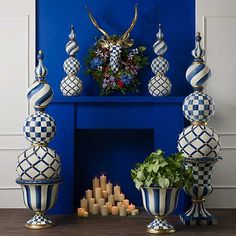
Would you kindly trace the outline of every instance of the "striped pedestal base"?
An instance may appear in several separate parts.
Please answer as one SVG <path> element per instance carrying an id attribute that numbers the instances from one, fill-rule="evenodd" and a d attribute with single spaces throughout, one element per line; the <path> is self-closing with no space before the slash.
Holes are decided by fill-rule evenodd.
<path id="1" fill-rule="evenodd" d="M 147 227 L 146 231 L 149 233 L 156 234 L 163 234 L 174 233 L 175 231 L 174 227 L 165 220 L 166 219 L 155 217 L 154 221 L 150 223 Z"/>
<path id="2" fill-rule="evenodd" d="M 193 201 L 193 204 L 191 208 L 185 213 L 180 216 L 180 218 L 183 224 L 188 225 L 216 225 L 217 223 L 217 219 L 210 214 L 205 208 L 203 204 L 203 202 L 195 203 Z"/>

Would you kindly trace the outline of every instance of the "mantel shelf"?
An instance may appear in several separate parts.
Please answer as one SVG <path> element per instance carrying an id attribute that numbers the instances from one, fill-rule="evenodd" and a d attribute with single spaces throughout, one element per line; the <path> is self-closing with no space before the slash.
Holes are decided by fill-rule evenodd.
<path id="1" fill-rule="evenodd" d="M 162 97 L 142 96 L 72 96 L 70 97 L 63 96 L 59 97 L 55 97 L 53 101 L 53 103 L 182 103 L 184 99 L 184 97 L 180 96 L 176 97 L 172 96 Z"/>

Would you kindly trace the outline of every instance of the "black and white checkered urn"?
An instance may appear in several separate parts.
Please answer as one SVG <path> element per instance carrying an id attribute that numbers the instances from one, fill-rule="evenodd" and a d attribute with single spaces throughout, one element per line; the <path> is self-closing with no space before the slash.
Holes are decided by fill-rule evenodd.
<path id="1" fill-rule="evenodd" d="M 152 96 L 166 96 L 170 94 L 172 85 L 168 77 L 165 76 L 165 75 L 169 68 L 169 64 L 167 60 L 163 57 L 163 55 L 167 50 L 167 46 L 163 40 L 163 34 L 161 30 L 161 25 L 159 25 L 159 30 L 157 34 L 156 33 L 157 39 L 153 46 L 154 51 L 157 55 L 157 57 L 153 60 L 151 64 L 151 68 L 155 76 L 151 78 L 151 79 L 148 84 L 148 88 L 149 92 Z"/>
<path id="2" fill-rule="evenodd" d="M 35 109 L 35 113 L 29 116 L 25 121 L 23 129 L 26 139 L 31 143 L 31 147 L 27 148 L 18 158 L 16 171 L 19 177 L 17 178 L 16 182 L 21 185 L 25 205 L 35 212 L 35 216 L 25 224 L 26 227 L 32 229 L 40 229 L 52 227 L 53 222 L 46 217 L 44 213 L 49 209 L 53 207 L 56 202 L 59 184 L 62 182 L 62 178 L 60 177 L 61 167 L 60 159 L 56 152 L 48 147 L 47 146 L 50 141 L 54 138 L 56 131 L 56 125 L 54 119 L 48 114 L 43 111 L 51 101 L 53 97 L 53 91 L 45 79 L 47 71 L 43 64 L 43 56 L 42 51 L 39 51 L 38 58 L 39 61 L 35 71 L 36 80 L 30 87 L 27 94 L 27 98 L 29 99 L 30 103 Z"/>
<path id="3" fill-rule="evenodd" d="M 75 58 L 75 56 L 79 49 L 79 45 L 77 43 L 73 25 L 71 27 L 71 31 L 69 35 L 69 40 L 67 44 L 66 45 L 66 51 L 69 56 L 64 62 L 63 67 L 64 71 L 68 75 L 61 81 L 60 86 L 61 91 L 64 96 L 75 96 L 79 95 L 82 91 L 83 87 L 82 81 L 77 77 L 77 74 L 80 69 L 80 65 L 79 61 Z"/>
<path id="4" fill-rule="evenodd" d="M 185 116 L 192 124 L 183 130 L 179 137 L 178 144 L 178 150 L 186 157 L 185 160 L 186 168 L 193 168 L 194 183 L 191 189 L 185 189 L 186 193 L 192 197 L 192 207 L 185 213 L 181 215 L 182 222 L 187 225 L 211 225 L 217 223 L 216 219 L 208 212 L 204 206 L 205 197 L 212 193 L 213 189 L 212 184 L 212 170 L 214 165 L 221 157 L 218 156 L 220 151 L 220 141 L 219 136 L 215 131 L 215 130 L 207 126 L 207 122 L 215 115 L 215 104 L 213 99 L 208 95 L 203 92 L 204 89 L 211 75 L 210 70 L 206 65 L 203 59 L 205 52 L 201 47 L 200 42 L 202 40 L 199 32 L 196 37 L 196 46 L 192 53 L 194 60 L 192 64 L 187 70 L 186 75 L 188 82 L 192 85 L 194 92 L 185 98 L 182 109 Z"/>

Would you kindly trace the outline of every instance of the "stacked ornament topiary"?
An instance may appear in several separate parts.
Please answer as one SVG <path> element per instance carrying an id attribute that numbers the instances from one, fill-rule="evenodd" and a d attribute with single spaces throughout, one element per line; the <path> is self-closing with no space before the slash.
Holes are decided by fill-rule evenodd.
<path id="1" fill-rule="evenodd" d="M 83 83 L 82 82 L 77 76 L 77 74 L 80 69 L 80 64 L 78 60 L 75 58 L 76 54 L 79 50 L 79 46 L 76 40 L 76 36 L 74 32 L 74 27 L 75 26 L 71 25 L 71 31 L 69 35 L 69 40 L 67 44 L 66 45 L 66 51 L 69 56 L 64 62 L 63 67 L 64 70 L 67 75 L 61 82 L 60 87 L 61 91 L 64 96 L 75 96 L 79 95 L 82 91 L 83 87 Z"/>
<path id="2" fill-rule="evenodd" d="M 54 138 L 56 131 L 56 125 L 54 119 L 49 114 L 45 113 L 45 109 L 52 100 L 53 96 L 53 92 L 50 86 L 45 79 L 47 71 L 43 64 L 43 55 L 42 51 L 39 51 L 38 58 L 39 62 L 35 70 L 36 81 L 30 86 L 27 96 L 30 103 L 35 109 L 35 113 L 29 116 L 25 121 L 23 129 L 25 137 L 33 145 L 29 148 L 25 149 L 23 153 L 18 157 L 17 168 L 16 170 L 19 177 L 17 178 L 16 182 L 21 185 L 24 199 L 25 205 L 36 213 L 34 217 L 27 222 L 25 226 L 31 229 L 38 229 L 51 227 L 54 223 L 43 214 L 48 210 L 53 207 L 56 202 L 59 184 L 62 182 L 62 178 L 60 177 L 61 167 L 60 159 L 56 152 L 47 146 L 50 141 Z"/>
<path id="3" fill-rule="evenodd" d="M 165 76 L 169 68 L 169 64 L 167 60 L 163 57 L 163 55 L 167 50 L 167 46 L 164 41 L 163 38 L 164 36 L 161 30 L 161 26 L 159 23 L 159 30 L 157 34 L 156 33 L 157 39 L 158 40 L 154 43 L 153 47 L 155 54 L 156 52 L 157 57 L 152 61 L 151 66 L 152 71 L 155 75 L 156 76 L 152 77 L 148 84 L 148 88 L 149 92 L 152 96 L 166 96 L 170 94 L 172 86 L 170 81 L 168 77 Z"/>
<path id="4" fill-rule="evenodd" d="M 204 197 L 210 194 L 213 190 L 211 182 L 212 182 L 212 172 L 214 164 L 221 158 L 218 156 L 220 149 L 220 140 L 219 136 L 214 129 L 207 126 L 207 122 L 215 115 L 215 104 L 213 99 L 208 95 L 204 93 L 204 89 L 207 84 L 211 74 L 210 70 L 205 63 L 203 57 L 205 55 L 205 51 L 201 47 L 201 37 L 199 32 L 196 37 L 196 46 L 192 53 L 194 60 L 186 72 L 186 78 L 193 88 L 194 92 L 185 98 L 182 108 L 185 116 L 191 123 L 191 125 L 184 129 L 182 133 L 180 134 L 178 142 L 178 150 L 183 153 L 186 159 L 185 160 L 186 166 L 193 169 L 194 183 L 190 190 L 185 190 L 192 198 L 193 205 L 192 205 L 191 209 L 181 216 L 181 219 L 184 224 L 189 224 L 193 225 L 198 224 L 215 224 L 216 220 L 205 208 L 203 204 L 205 200 Z"/>

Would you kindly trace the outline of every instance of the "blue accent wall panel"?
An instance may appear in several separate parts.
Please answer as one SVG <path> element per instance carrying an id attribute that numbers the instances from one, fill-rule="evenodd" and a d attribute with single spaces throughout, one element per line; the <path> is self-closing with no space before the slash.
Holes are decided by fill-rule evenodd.
<path id="1" fill-rule="evenodd" d="M 170 69 L 167 74 L 173 83 L 172 96 L 186 95 L 190 92 L 190 88 L 185 79 L 185 72 L 192 60 L 191 53 L 190 53 L 194 46 L 195 18 L 195 0 L 150 0 L 146 1 L 142 0 L 120 0 L 118 1 L 104 0 L 37 0 L 37 48 L 45 51 L 45 64 L 49 70 L 48 79 L 54 90 L 56 97 L 62 96 L 58 85 L 65 75 L 62 67 L 63 63 L 67 56 L 65 48 L 68 38 L 70 24 L 74 24 L 80 49 L 78 54 L 78 58 L 82 65 L 79 77 L 84 81 L 84 88 L 83 95 L 98 95 L 98 90 L 95 81 L 83 73 L 86 68 L 84 62 L 86 55 L 91 44 L 95 42 L 95 37 L 101 35 L 90 21 L 85 8 L 86 4 L 92 11 L 94 16 L 102 27 L 111 34 L 121 34 L 128 28 L 133 16 L 135 3 L 138 3 L 139 10 L 139 15 L 137 23 L 131 34 L 137 45 L 143 45 L 147 47 L 147 54 L 150 63 L 155 56 L 152 46 L 155 41 L 159 23 L 163 24 L 163 31 L 165 35 L 165 40 L 168 46 L 168 50 L 165 55 L 170 64 Z M 148 95 L 147 83 L 153 75 L 149 65 L 140 73 L 142 84 L 140 90 L 140 95 Z"/>

